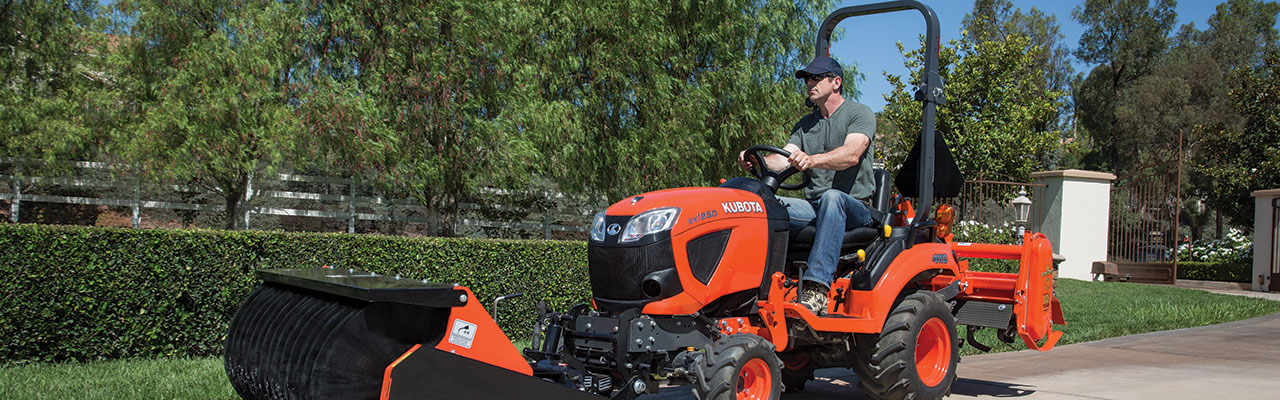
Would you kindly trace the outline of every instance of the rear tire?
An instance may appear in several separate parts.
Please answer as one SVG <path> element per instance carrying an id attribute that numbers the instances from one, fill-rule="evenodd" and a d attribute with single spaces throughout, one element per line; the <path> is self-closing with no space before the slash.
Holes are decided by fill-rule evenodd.
<path id="1" fill-rule="evenodd" d="M 775 352 L 773 344 L 758 336 L 751 334 L 732 334 L 718 340 L 710 347 L 710 354 L 699 358 L 692 370 L 695 396 L 703 400 L 754 400 L 779 399 L 782 388 L 782 363 Z"/>
<path id="2" fill-rule="evenodd" d="M 803 392 L 807 382 L 814 379 L 815 365 L 810 357 L 806 354 L 799 354 L 783 362 L 783 366 L 781 373 L 784 392 L 789 393 Z"/>
<path id="3" fill-rule="evenodd" d="M 890 314 L 881 333 L 877 335 L 858 335 L 856 339 L 860 361 L 853 367 L 859 376 L 859 386 L 869 398 L 885 400 L 914 399 L 928 400 L 940 399 L 950 393 L 950 387 L 956 377 L 955 369 L 959 358 L 959 343 L 954 319 L 947 305 L 938 293 L 923 291 L 909 294 Z"/>

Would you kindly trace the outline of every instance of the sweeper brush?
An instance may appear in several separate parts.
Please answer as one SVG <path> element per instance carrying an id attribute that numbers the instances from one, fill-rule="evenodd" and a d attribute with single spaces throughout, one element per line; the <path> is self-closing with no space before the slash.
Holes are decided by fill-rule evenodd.
<path id="1" fill-rule="evenodd" d="M 871 212 L 874 225 L 844 231 L 839 260 L 823 314 L 795 303 L 814 238 L 814 226 L 792 231 L 788 211 L 775 192 L 804 185 L 783 184 L 799 170 L 770 171 L 762 167 L 765 152 L 788 156 L 786 149 L 755 145 L 744 152 L 755 161 L 754 178 L 732 178 L 717 186 L 669 189 L 624 198 L 594 217 L 588 245 L 588 270 L 593 298 L 562 313 L 539 306 L 530 347 L 519 351 L 468 288 L 332 268 L 266 270 L 256 273 L 263 282 L 236 313 L 226 338 L 225 359 L 228 376 L 239 395 L 249 399 L 511 399 L 634 398 L 683 385 L 699 399 L 771 399 L 804 388 L 817 368 L 853 368 L 862 392 L 871 399 L 939 399 L 950 392 L 962 343 L 988 351 L 972 334 L 983 329 L 996 329 L 998 339 L 1011 343 L 1019 339 L 1032 349 L 1050 350 L 1063 334 L 1052 326 L 1065 323 L 1055 292 L 1052 247 L 1044 235 L 1028 232 L 1018 244 L 953 243 L 954 210 L 933 200 L 956 196 L 963 179 L 943 139 L 933 130 L 935 106 L 944 101 L 942 83 L 937 74 L 938 21 L 930 8 L 913 0 L 840 8 L 822 23 L 816 54 L 826 55 L 831 31 L 844 18 L 903 10 L 919 10 L 927 25 L 924 82 L 916 98 L 922 102 L 922 133 L 895 180 L 884 170 L 875 170 Z M 1019 263 L 1017 274 L 970 271 L 968 258 L 1010 259 Z"/>

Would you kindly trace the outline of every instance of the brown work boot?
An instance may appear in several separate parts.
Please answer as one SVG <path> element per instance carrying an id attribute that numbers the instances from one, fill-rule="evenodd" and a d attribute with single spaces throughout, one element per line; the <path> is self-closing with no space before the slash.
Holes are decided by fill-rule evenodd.
<path id="1" fill-rule="evenodd" d="M 820 316 L 825 315 L 827 308 L 827 289 L 819 284 L 808 284 L 803 287 L 803 291 L 800 293 L 798 303 L 803 305 L 816 315 Z"/>

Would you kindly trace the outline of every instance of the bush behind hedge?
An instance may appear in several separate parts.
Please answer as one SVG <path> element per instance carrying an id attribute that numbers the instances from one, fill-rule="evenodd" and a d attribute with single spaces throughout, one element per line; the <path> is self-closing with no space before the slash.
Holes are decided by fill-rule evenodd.
<path id="1" fill-rule="evenodd" d="M 493 298 L 507 293 L 524 292 L 527 296 L 503 303 L 499 323 L 513 340 L 527 338 L 539 296 L 560 311 L 590 298 L 586 270 L 586 243 L 577 242 L 397 237 L 366 235 L 197 230 L 151 230 L 0 224 L 0 364 L 10 364 L 42 361 L 93 360 L 138 357 L 218 356 L 232 315 L 257 282 L 252 273 L 256 269 L 332 266 L 469 286 L 488 309 Z"/>

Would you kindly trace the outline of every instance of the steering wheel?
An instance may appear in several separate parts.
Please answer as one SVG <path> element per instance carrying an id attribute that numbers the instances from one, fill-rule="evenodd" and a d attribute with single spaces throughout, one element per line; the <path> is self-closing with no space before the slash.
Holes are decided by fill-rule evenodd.
<path id="1" fill-rule="evenodd" d="M 790 152 L 780 148 L 768 145 L 757 145 L 749 147 L 745 150 L 744 159 L 750 157 L 756 159 L 752 162 L 753 166 L 749 172 L 776 193 L 778 189 L 795 190 L 800 189 L 806 186 L 810 183 L 810 175 L 806 172 L 802 174 L 803 178 L 802 182 L 798 184 L 785 184 L 781 183 L 795 174 L 802 172 L 793 166 L 779 172 L 772 171 L 768 169 L 760 152 L 765 152 L 777 154 L 786 157 L 790 157 Z"/>

